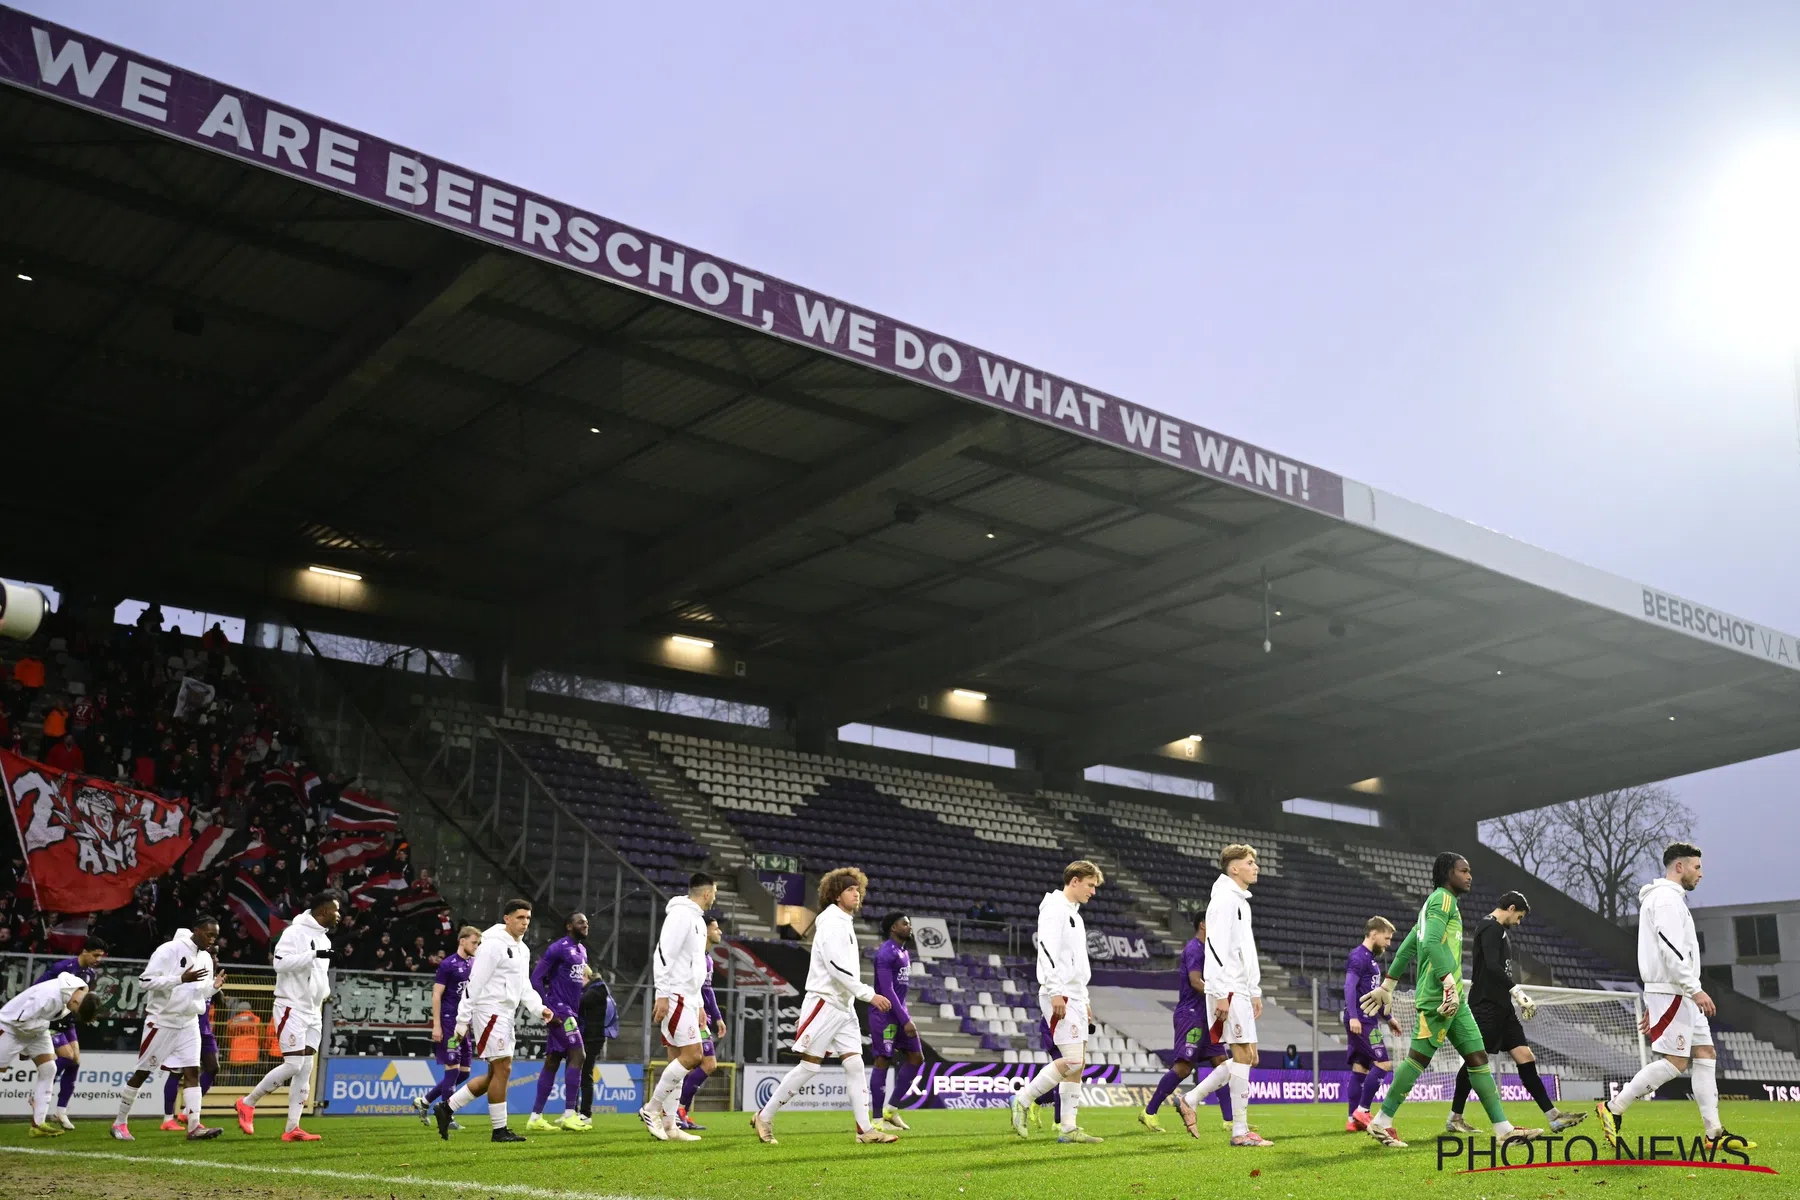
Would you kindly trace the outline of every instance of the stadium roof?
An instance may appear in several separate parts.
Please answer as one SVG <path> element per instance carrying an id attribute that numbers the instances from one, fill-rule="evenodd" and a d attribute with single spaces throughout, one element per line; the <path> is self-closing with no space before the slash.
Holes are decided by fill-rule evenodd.
<path id="1" fill-rule="evenodd" d="M 1525 545 L 1288 457 L 47 23 L 0 7 L 0 298 L 15 482 L 0 547 L 7 572 L 119 593 L 156 587 L 169 602 L 301 611 L 320 623 L 507 661 L 676 679 L 713 675 L 705 689 L 769 702 L 815 730 L 865 718 L 1026 747 L 1045 768 L 1171 759 L 1265 797 L 1360 792 L 1482 816 L 1795 748 L 1800 666 L 1794 637 Z M 308 572 L 315 563 L 363 575 L 358 582 Z"/>

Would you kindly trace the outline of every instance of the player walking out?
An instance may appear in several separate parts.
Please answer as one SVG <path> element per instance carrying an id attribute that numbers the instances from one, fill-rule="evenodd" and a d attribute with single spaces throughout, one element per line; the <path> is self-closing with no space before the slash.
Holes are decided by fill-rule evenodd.
<path id="1" fill-rule="evenodd" d="M 874 1067 L 872 1086 L 872 1109 L 876 1119 L 891 1129 L 908 1130 L 896 1104 L 887 1103 L 888 1073 L 897 1052 L 903 1058 L 895 1074 L 894 1100 L 905 1098 L 924 1060 L 919 1035 L 905 1003 L 910 983 L 910 956 L 908 945 L 913 929 L 905 913 L 891 913 L 882 922 L 883 943 L 874 952 L 874 990 L 889 1001 L 890 1007 L 885 1013 L 871 1006 L 867 1017 Z"/>
<path id="2" fill-rule="evenodd" d="M 891 1002 L 862 981 L 854 919 L 867 887 L 867 876 L 855 867 L 842 867 L 827 873 L 820 882 L 820 914 L 814 924 L 809 971 L 793 1048 L 802 1060 L 784 1077 L 763 1108 L 752 1116 L 752 1125 L 762 1142 L 776 1144 L 771 1123 L 776 1112 L 817 1075 L 823 1057 L 840 1055 L 851 1100 L 857 1143 L 893 1143 L 899 1138 L 871 1122 L 867 1076 L 861 1053 L 861 1038 L 854 1005 L 860 999 L 882 1013 L 891 1011 Z"/>
<path id="3" fill-rule="evenodd" d="M 63 1130 L 73 1129 L 73 1125 L 67 1113 L 79 1073 L 80 1047 L 75 1018 L 65 1015 L 51 1023 L 51 1041 L 55 1057 L 57 1092 L 52 1117 Z M 48 982 L 65 973 L 81 978 L 91 989 L 97 978 L 97 968 L 107 957 L 108 945 L 99 937 L 87 937 L 79 954 L 52 963 L 33 983 Z M 211 1083 L 203 1077 L 203 1088 Z"/>
<path id="4" fill-rule="evenodd" d="M 481 932 L 473 926 L 463 926 L 459 931 L 456 951 L 439 964 L 433 983 L 431 1037 L 434 1057 L 443 1070 L 443 1075 L 430 1091 L 415 1099 L 414 1108 L 421 1113 L 421 1122 L 429 1122 L 432 1107 L 452 1095 L 471 1075 L 470 1040 L 454 1036 L 457 1014 L 464 999 L 475 953 L 481 941 Z M 451 1130 L 460 1129 L 459 1125 L 452 1119 Z"/>
<path id="5" fill-rule="evenodd" d="M 1184 946 L 1181 963 L 1182 974 L 1174 1015 L 1175 1061 L 1159 1082 L 1148 1104 L 1138 1117 L 1139 1124 L 1156 1133 L 1165 1132 L 1157 1116 L 1160 1107 L 1202 1061 L 1215 1069 L 1230 1058 L 1230 1049 L 1212 1038 L 1205 994 L 1206 920 L 1204 912 L 1194 915 L 1195 936 Z M 1176 1095 L 1177 1110 L 1192 1137 L 1199 1137 L 1197 1114 L 1182 1095 Z M 1230 1091 L 1219 1092 L 1221 1113 L 1228 1125 L 1233 1119 Z"/>
<path id="6" fill-rule="evenodd" d="M 181 1074 L 188 1140 L 205 1140 L 217 1137 L 223 1131 L 201 1125 L 201 1092 L 198 1079 L 201 1057 L 199 1018 L 227 978 L 225 972 L 215 972 L 211 949 L 217 939 L 219 926 L 215 918 L 204 916 L 197 918 L 192 929 L 180 929 L 153 953 L 140 978 L 144 989 L 144 1027 L 137 1066 L 120 1087 L 118 1113 L 110 1134 L 116 1140 L 133 1141 L 128 1122 L 139 1088 L 158 1067 Z"/>
<path id="7" fill-rule="evenodd" d="M 710 981 L 713 966 L 707 951 L 707 912 L 716 899 L 717 885 L 710 875 L 698 872 L 691 876 L 688 894 L 669 900 L 653 964 L 656 998 L 652 1016 L 671 1055 L 639 1117 L 653 1137 L 661 1141 L 699 1141 L 697 1135 L 680 1127 L 677 1111 L 681 1089 L 686 1077 L 704 1058 L 701 1023 L 705 1016 L 701 988 Z"/>
<path id="8" fill-rule="evenodd" d="M 78 974 L 64 972 L 30 985 L 0 1008 L 0 1063 L 9 1068 L 20 1058 L 29 1058 L 36 1067 L 31 1113 L 31 1137 L 61 1137 L 67 1125 L 48 1121 L 57 1079 L 51 1026 L 69 1016 L 81 1023 L 92 1023 L 99 1011 L 99 998 L 90 990 L 89 981 Z"/>
<path id="9" fill-rule="evenodd" d="M 1035 936 L 1040 1005 L 1057 1053 L 1014 1097 L 1011 1106 L 1012 1129 L 1021 1139 L 1029 1136 L 1028 1120 L 1031 1106 L 1044 1094 L 1056 1088 L 1060 1096 L 1060 1143 L 1097 1143 L 1104 1140 L 1086 1133 L 1078 1125 L 1079 1087 L 1085 1065 L 1085 1045 L 1091 1020 L 1087 985 L 1091 977 L 1085 924 L 1079 908 L 1091 899 L 1105 879 L 1099 868 L 1088 860 L 1078 860 L 1065 867 L 1063 889 L 1046 893 L 1041 902 Z"/>
<path id="10" fill-rule="evenodd" d="M 1252 928 L 1249 887 L 1258 881 L 1260 869 L 1254 846 L 1234 843 L 1221 849 L 1221 874 L 1214 884 L 1205 915 L 1207 958 L 1205 993 L 1212 1015 L 1210 1039 L 1230 1046 L 1231 1061 L 1219 1064 L 1185 1096 L 1185 1105 L 1195 1109 L 1209 1093 L 1223 1086 L 1228 1087 L 1233 1109 L 1231 1146 L 1266 1147 L 1274 1144 L 1249 1127 L 1248 1116 L 1251 1069 L 1258 1062 L 1256 1023 L 1263 1011 L 1259 960 Z"/>
<path id="11" fill-rule="evenodd" d="M 1471 1084 L 1490 1119 L 1493 1135 L 1503 1143 L 1541 1137 L 1540 1129 L 1515 1129 L 1507 1119 L 1479 1028 L 1464 1001 L 1461 984 L 1462 919 L 1457 898 L 1472 889 L 1472 872 L 1466 859 L 1452 851 L 1439 854 L 1433 864 L 1434 889 L 1421 909 L 1415 926 L 1405 938 L 1380 986 L 1361 999 L 1360 1008 L 1369 1017 L 1389 1010 L 1400 975 L 1409 965 L 1416 968 L 1417 1027 L 1407 1059 L 1399 1064 L 1380 1111 L 1370 1120 L 1367 1130 L 1376 1140 L 1393 1147 L 1405 1147 L 1393 1126 L 1393 1117 L 1444 1041 L 1449 1040 L 1469 1069 Z"/>
<path id="12" fill-rule="evenodd" d="M 548 1008 L 556 1015 L 547 1032 L 544 1065 L 538 1081 L 532 1113 L 527 1123 L 527 1130 L 550 1132 L 559 1129 L 577 1132 L 591 1131 L 591 1124 L 579 1114 L 579 1092 L 585 1057 L 578 1013 L 580 994 L 588 975 L 586 939 L 590 924 L 585 914 L 575 913 L 565 922 L 565 936 L 549 945 L 532 975 L 533 983 Z M 564 1113 L 560 1122 L 553 1125 L 541 1115 L 555 1086 L 557 1068 L 564 1064 Z"/>
<path id="13" fill-rule="evenodd" d="M 311 1090 L 314 1065 L 323 1034 L 322 1009 L 331 992 L 329 975 L 333 953 L 329 933 L 339 923 L 340 903 L 337 893 L 329 891 L 312 896 L 307 912 L 302 913 L 280 934 L 273 957 L 275 980 L 272 1014 L 282 1062 L 272 1069 L 248 1093 L 234 1104 L 241 1132 L 253 1136 L 256 1103 L 286 1083 L 289 1090 L 288 1113 L 282 1142 L 318 1141 L 320 1136 L 301 1129 L 299 1122 Z"/>
<path id="14" fill-rule="evenodd" d="M 689 1110 L 698 1091 L 717 1069 L 717 1044 L 725 1037 L 726 1027 L 711 980 L 712 965 L 709 960 L 707 977 L 701 988 L 701 1002 L 706 1017 L 700 1064 L 688 1072 L 683 1081 L 677 1113 L 677 1126 L 689 1132 L 703 1131 L 705 1127 L 692 1121 Z M 706 944 L 710 961 L 712 950 L 723 943 L 722 928 L 715 917 L 708 920 Z"/>
<path id="15" fill-rule="evenodd" d="M 532 907 L 528 900 L 516 898 L 504 902 L 502 921 L 483 932 L 472 963 L 463 1005 L 458 1013 L 453 1035 L 459 1039 L 473 1038 L 472 1056 L 482 1058 L 488 1065 L 487 1073 L 458 1087 L 448 1100 L 438 1102 L 432 1110 L 440 1137 L 448 1141 L 454 1114 L 480 1096 L 487 1096 L 493 1142 L 509 1143 L 527 1140 L 507 1127 L 507 1091 L 515 1042 L 515 1016 L 522 1001 L 548 1025 L 555 1017 L 530 983 L 530 950 L 522 941 L 531 921 Z"/>
<path id="16" fill-rule="evenodd" d="M 1692 1092 L 1700 1113 L 1709 1150 L 1726 1141 L 1739 1148 L 1752 1149 L 1756 1144 L 1726 1131 L 1720 1122 L 1716 1053 L 1708 1021 L 1717 1007 L 1700 985 L 1700 946 L 1685 898 L 1703 878 L 1702 851 L 1690 843 L 1674 842 L 1663 851 L 1664 876 L 1640 888 L 1638 959 L 1645 995 L 1645 1011 L 1641 1025 L 1657 1057 L 1638 1072 L 1613 1099 L 1595 1105 L 1606 1139 L 1619 1154 L 1619 1134 L 1627 1108 L 1692 1067 Z"/>
<path id="17" fill-rule="evenodd" d="M 1387 1012 L 1363 1015 L 1360 1005 L 1362 998 L 1378 987 L 1382 974 L 1378 956 L 1387 951 L 1397 930 L 1387 918 L 1375 915 L 1366 923 L 1364 940 L 1350 952 L 1346 965 L 1343 1018 L 1348 1044 L 1346 1059 L 1354 1075 L 1347 1096 L 1349 1115 L 1345 1127 L 1348 1133 L 1365 1131 L 1371 1119 L 1370 1109 L 1383 1083 L 1392 1077 L 1392 1064 L 1383 1038 L 1379 1047 L 1374 1036 L 1383 1021 L 1396 1036 L 1402 1030 Z"/>
<path id="18" fill-rule="evenodd" d="M 1507 1051 L 1516 1065 L 1520 1080 L 1546 1115 L 1551 1133 L 1561 1133 L 1585 1120 L 1586 1112 L 1562 1113 L 1550 1099 L 1536 1065 L 1535 1054 L 1527 1043 L 1520 1019 L 1529 1020 L 1536 1014 L 1536 1002 L 1518 983 L 1508 931 L 1522 923 L 1530 908 L 1524 896 L 1515 890 L 1500 896 L 1496 907 L 1479 925 L 1473 941 L 1473 969 L 1468 1001 L 1489 1055 Z M 1456 1077 L 1451 1114 L 1446 1123 L 1447 1132 L 1465 1134 L 1477 1132 L 1463 1116 L 1472 1083 L 1466 1062 Z"/>

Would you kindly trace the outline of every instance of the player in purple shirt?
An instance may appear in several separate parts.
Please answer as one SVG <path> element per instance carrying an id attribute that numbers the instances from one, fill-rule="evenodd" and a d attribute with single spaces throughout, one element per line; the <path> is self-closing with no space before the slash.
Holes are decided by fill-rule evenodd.
<path id="1" fill-rule="evenodd" d="M 475 952 L 481 942 L 481 932 L 471 924 L 459 929 L 456 951 L 444 958 L 436 972 L 432 994 L 432 1023 L 431 1034 L 434 1058 L 443 1068 L 443 1076 L 433 1088 L 412 1102 L 423 1123 L 430 1124 L 432 1108 L 438 1101 L 446 1101 L 471 1075 L 471 1045 L 469 1039 L 454 1037 L 457 1014 L 466 990 Z M 460 1128 L 453 1120 L 451 1128 Z"/>
<path id="2" fill-rule="evenodd" d="M 58 1095 L 52 1118 L 65 1129 L 74 1129 L 67 1113 L 79 1072 L 80 1048 L 75 1021 L 72 1016 L 51 1023 L 52 1047 L 57 1057 L 56 1068 Z M 75 956 L 52 963 L 32 984 L 42 983 L 66 972 L 82 978 L 91 988 L 97 979 L 97 968 L 107 957 L 108 945 L 99 937 L 88 937 L 84 941 L 82 950 Z"/>
<path id="3" fill-rule="evenodd" d="M 549 945 L 532 971 L 532 984 L 555 1017 L 546 1027 L 545 1059 L 538 1083 L 532 1112 L 526 1127 L 528 1131 L 550 1132 L 558 1129 L 582 1133 L 591 1130 L 591 1122 L 580 1115 L 577 1103 L 586 1054 L 579 1023 L 580 995 L 589 978 L 586 942 L 590 924 L 585 914 L 575 913 L 565 922 L 565 936 Z M 562 1120 L 554 1125 L 542 1116 L 554 1088 L 558 1067 L 563 1067 L 565 1108 Z"/>
<path id="4" fill-rule="evenodd" d="M 701 987 L 701 1000 L 707 1018 L 702 1041 L 702 1060 L 684 1079 L 677 1114 L 677 1126 L 688 1131 L 700 1131 L 706 1128 L 692 1121 L 688 1109 L 699 1089 L 717 1069 L 717 1043 L 724 1039 L 726 1028 L 710 978 Z M 709 951 L 723 943 L 722 929 L 716 918 L 710 918 L 707 927 L 707 947 Z"/>
<path id="5" fill-rule="evenodd" d="M 898 1104 L 887 1104 L 886 1080 L 897 1051 L 905 1056 L 895 1074 L 894 1099 L 905 1099 L 923 1062 L 922 1044 L 905 1002 L 910 982 L 910 954 L 907 947 L 913 933 L 908 915 L 894 912 L 883 919 L 882 927 L 885 938 L 874 954 L 874 992 L 887 998 L 891 1006 L 885 1013 L 870 1005 L 867 1018 L 874 1066 L 871 1090 L 872 1110 L 877 1120 L 894 1129 L 905 1130 L 909 1127 L 899 1113 Z"/>
<path id="6" fill-rule="evenodd" d="M 1203 1060 L 1215 1069 L 1230 1058 L 1229 1048 L 1213 1040 L 1210 1026 L 1209 1005 L 1204 994 L 1204 967 L 1206 954 L 1204 909 L 1194 917 L 1195 936 L 1185 945 L 1181 958 L 1177 1005 L 1174 1010 L 1174 1061 L 1157 1086 L 1148 1104 L 1138 1117 L 1139 1123 L 1152 1132 L 1165 1133 L 1157 1117 L 1158 1109 Z M 1197 1114 L 1181 1095 L 1176 1097 L 1177 1110 L 1191 1136 L 1199 1137 Z M 1218 1096 L 1223 1119 L 1229 1125 L 1233 1118 L 1228 1089 L 1221 1088 L 1213 1094 Z"/>
<path id="7" fill-rule="evenodd" d="M 1378 1045 L 1373 1035 L 1382 1018 L 1367 1016 L 1361 1011 L 1360 1000 L 1381 983 L 1383 971 L 1378 957 L 1390 948 L 1396 927 L 1383 916 L 1369 918 L 1362 943 L 1351 951 L 1346 964 L 1343 1017 L 1348 1043 L 1346 1059 L 1354 1075 L 1346 1095 L 1349 1112 L 1345 1132 L 1364 1132 L 1371 1117 L 1371 1108 L 1383 1083 L 1392 1077 L 1392 1064 L 1384 1040 Z M 1391 1032 L 1402 1033 L 1399 1024 L 1389 1014 L 1384 1018 Z"/>

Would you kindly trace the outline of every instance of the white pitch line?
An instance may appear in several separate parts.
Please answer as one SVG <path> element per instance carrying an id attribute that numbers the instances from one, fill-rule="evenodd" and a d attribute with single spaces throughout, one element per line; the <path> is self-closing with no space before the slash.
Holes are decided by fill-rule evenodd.
<path id="1" fill-rule="evenodd" d="M 551 1189 L 522 1184 L 488 1183 L 406 1175 L 394 1176 L 319 1168 L 295 1167 L 291 1168 L 166 1156 L 131 1155 L 112 1152 L 77 1151 L 30 1147 L 0 1146 L 0 1152 L 54 1158 L 93 1160 L 145 1165 L 165 1165 L 282 1176 L 301 1176 L 359 1183 L 433 1188 L 489 1194 L 528 1197 L 534 1200 L 640 1200 L 644 1198 L 621 1194 Z"/>

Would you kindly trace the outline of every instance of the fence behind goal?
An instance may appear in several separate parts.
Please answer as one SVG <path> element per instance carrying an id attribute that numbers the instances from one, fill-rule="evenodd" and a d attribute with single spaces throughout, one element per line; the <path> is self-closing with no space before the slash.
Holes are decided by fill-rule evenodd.
<path id="1" fill-rule="evenodd" d="M 1525 990 L 1538 1004 L 1534 1019 L 1524 1023 L 1524 1031 L 1542 1071 L 1555 1074 L 1560 1081 L 1601 1084 L 1607 1080 L 1630 1079 L 1648 1060 L 1649 1051 L 1639 1027 L 1643 1000 L 1639 993 L 1526 985 Z M 1411 1096 L 1419 1100 L 1449 1099 L 1462 1056 L 1447 1042 L 1439 1048 L 1428 1071 L 1422 1075 Z M 1386 1032 L 1388 1048 L 1396 1062 L 1403 1058 L 1418 1027 L 1414 992 L 1399 992 L 1394 999 L 1393 1015 L 1402 1033 Z M 1503 1053 L 1491 1056 L 1496 1073 L 1507 1073 L 1511 1057 Z"/>

